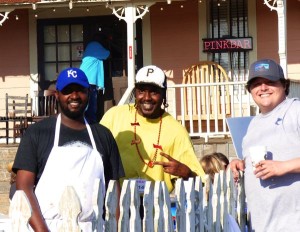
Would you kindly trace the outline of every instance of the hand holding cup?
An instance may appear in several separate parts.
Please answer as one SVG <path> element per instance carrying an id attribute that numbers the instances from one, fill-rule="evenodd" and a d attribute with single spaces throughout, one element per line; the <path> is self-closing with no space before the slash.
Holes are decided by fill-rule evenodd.
<path id="1" fill-rule="evenodd" d="M 252 146 L 254 147 L 250 147 L 249 150 L 250 155 L 253 168 L 255 171 L 255 167 L 260 161 L 265 160 L 267 153 L 267 147 L 265 146 Z"/>

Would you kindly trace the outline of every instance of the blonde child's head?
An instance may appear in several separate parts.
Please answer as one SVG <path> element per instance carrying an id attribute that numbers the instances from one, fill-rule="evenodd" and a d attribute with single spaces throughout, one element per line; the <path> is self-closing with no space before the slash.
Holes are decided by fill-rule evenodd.
<path id="1" fill-rule="evenodd" d="M 202 167 L 205 173 L 210 176 L 211 180 L 214 180 L 214 177 L 215 173 L 219 173 L 222 170 L 226 170 L 227 166 L 229 162 L 226 156 L 221 153 L 214 152 L 216 153 L 213 153 L 203 156 L 200 161 Z"/>

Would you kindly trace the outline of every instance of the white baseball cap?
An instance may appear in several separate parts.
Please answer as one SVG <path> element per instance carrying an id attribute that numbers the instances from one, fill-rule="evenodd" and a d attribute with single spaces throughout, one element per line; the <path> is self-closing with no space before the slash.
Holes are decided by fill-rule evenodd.
<path id="1" fill-rule="evenodd" d="M 157 86 L 161 88 L 166 88 L 166 78 L 165 74 L 161 69 L 156 66 L 152 65 L 150 65 L 142 68 L 137 72 L 136 76 L 136 80 L 135 84 L 152 84 Z"/>

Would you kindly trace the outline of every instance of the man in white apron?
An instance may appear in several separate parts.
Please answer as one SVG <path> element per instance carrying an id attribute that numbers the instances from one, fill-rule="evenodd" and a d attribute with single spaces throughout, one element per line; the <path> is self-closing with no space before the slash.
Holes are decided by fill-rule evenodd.
<path id="1" fill-rule="evenodd" d="M 59 75 L 57 81 L 57 90 L 56 97 L 60 106 L 61 113 L 57 117 L 49 118 L 35 124 L 29 127 L 20 144 L 14 164 L 13 169 L 17 174 L 17 189 L 24 190 L 32 206 L 33 212 L 30 222 L 31 228 L 35 231 L 57 231 L 63 218 L 58 211 L 58 204 L 61 196 L 66 186 L 73 186 L 75 189 L 80 201 L 82 210 L 78 218 L 79 225 L 82 230 L 87 232 L 93 230 L 93 223 L 95 219 L 95 214 L 92 203 L 94 193 L 94 185 L 99 179 L 105 189 L 105 183 L 112 179 L 117 180 L 124 175 L 123 169 L 119 155 L 117 146 L 109 130 L 98 124 L 89 125 L 84 118 L 84 113 L 87 106 L 89 94 L 89 84 L 86 76 L 82 70 L 75 68 L 69 68 L 62 71 Z"/>

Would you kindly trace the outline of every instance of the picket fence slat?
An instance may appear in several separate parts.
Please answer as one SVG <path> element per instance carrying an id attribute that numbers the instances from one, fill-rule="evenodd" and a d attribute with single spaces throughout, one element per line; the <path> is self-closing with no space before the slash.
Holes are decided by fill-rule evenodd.
<path id="1" fill-rule="evenodd" d="M 163 208 L 163 195 L 162 191 L 161 181 L 156 181 L 154 187 L 154 231 L 157 232 L 164 231 L 164 227 Z"/>
<path id="2" fill-rule="evenodd" d="M 153 185 L 151 181 L 146 181 L 145 186 L 144 196 L 143 201 L 143 209 L 144 213 L 143 226 L 143 232 L 154 232 L 154 220 L 153 216 L 154 210 L 154 190 Z"/>
<path id="3" fill-rule="evenodd" d="M 171 214 L 171 206 L 170 195 L 169 193 L 166 185 L 165 182 L 162 181 L 160 182 L 161 184 L 163 196 L 163 209 L 162 207 L 163 212 L 164 226 L 164 230 L 162 231 L 172 231 L 173 229 Z"/>
<path id="4" fill-rule="evenodd" d="M 118 206 L 118 202 L 119 200 L 117 196 L 118 194 L 117 190 L 116 181 L 112 180 L 114 181 L 110 181 L 108 186 L 107 193 L 105 201 L 105 207 L 106 211 L 105 218 L 105 231 L 108 232 L 117 232 L 117 221 L 116 211 Z M 96 230 L 99 231 L 100 227 Z M 102 204 L 97 204 L 100 205 Z"/>
<path id="5" fill-rule="evenodd" d="M 209 178 L 207 178 L 206 183 L 206 191 L 205 191 L 208 196 L 207 201 L 207 208 L 205 214 L 207 214 L 206 217 L 206 222 L 205 226 L 207 226 L 206 229 L 206 231 L 211 231 L 213 232 L 214 230 L 213 226 L 214 222 L 213 217 L 213 191 L 210 191 L 213 189 L 213 185 Z M 205 208 L 204 209 L 205 211 Z"/>
<path id="6" fill-rule="evenodd" d="M 59 214 L 61 215 L 62 219 L 62 225 L 61 223 L 59 230 L 58 228 L 58 232 L 70 231 L 79 232 L 81 231 L 79 226 L 78 223 L 77 218 L 81 211 L 80 202 L 80 201 L 75 190 L 72 186 L 67 186 L 64 191 L 62 195 L 60 200 L 58 210 L 59 208 Z"/>
<path id="7" fill-rule="evenodd" d="M 121 190 L 120 201 L 120 215 L 118 224 L 118 228 L 120 232 L 125 232 L 129 231 L 129 213 L 127 213 L 131 210 L 129 209 L 130 203 L 130 195 L 128 194 L 129 184 L 130 183 L 129 180 L 124 180 L 123 185 Z"/>
<path id="8" fill-rule="evenodd" d="M 205 190 L 203 189 L 202 182 L 201 178 L 198 175 L 195 179 L 195 231 L 200 232 L 204 232 L 204 211 L 203 209 L 204 203 L 203 203 L 205 199 L 203 198 L 204 192 Z"/>
<path id="9" fill-rule="evenodd" d="M 184 231 L 189 231 L 194 232 L 195 230 L 195 209 L 194 205 L 195 201 L 195 192 L 194 181 L 191 177 L 189 180 L 184 182 L 184 187 L 186 194 L 186 230 Z"/>
<path id="10" fill-rule="evenodd" d="M 29 201 L 26 195 L 23 191 L 17 190 L 15 193 L 9 208 L 10 225 L 11 231 L 21 231 L 19 232 L 27 231 L 28 222 L 30 217 L 31 217 L 32 211 Z"/>
<path id="11" fill-rule="evenodd" d="M 138 190 L 136 181 L 130 181 L 130 222 L 130 230 L 128 231 L 136 232 L 140 232 L 141 230 L 141 220 L 139 211 L 140 205 L 140 195 Z"/>
<path id="12" fill-rule="evenodd" d="M 235 184 L 231 171 L 215 174 L 214 183 L 208 177 L 204 179 L 205 185 L 203 185 L 201 177 L 191 178 L 186 181 L 179 179 L 176 182 L 174 191 L 171 198 L 164 181 L 159 181 L 151 182 L 146 180 L 143 197 L 141 197 L 136 180 L 124 180 L 120 195 L 116 181 L 111 181 L 108 185 L 106 193 L 101 182 L 95 183 L 93 202 L 96 218 L 93 222 L 93 232 L 100 232 L 104 231 L 115 232 L 141 232 L 183 231 L 200 232 L 231 232 L 246 231 L 247 218 L 244 183 L 244 177 L 242 173 L 240 175 L 240 181 Z M 67 186 L 61 198 L 59 205 L 60 213 L 62 217 L 62 225 L 58 231 L 61 232 L 78 232 L 80 224 L 77 220 L 81 210 L 81 206 L 77 194 L 72 186 Z M 28 199 L 23 191 L 18 190 L 12 200 L 10 207 L 9 222 L 12 229 L 4 232 L 10 232 L 27 231 L 28 221 L 31 215 L 31 208 Z M 172 216 L 172 208 L 176 207 L 175 225 Z M 117 211 L 118 203 L 120 206 L 119 218 L 117 222 Z M 105 206 L 105 219 L 102 218 L 104 206 Z M 140 209 L 143 209 L 143 218 L 140 214 Z M 233 229 L 232 223 L 240 229 Z"/>
<path id="13" fill-rule="evenodd" d="M 177 198 L 176 205 L 176 227 L 177 231 L 184 231 L 186 226 L 185 213 L 185 199 L 184 184 L 182 179 L 178 179 L 176 182 L 175 187 L 175 194 Z"/>

